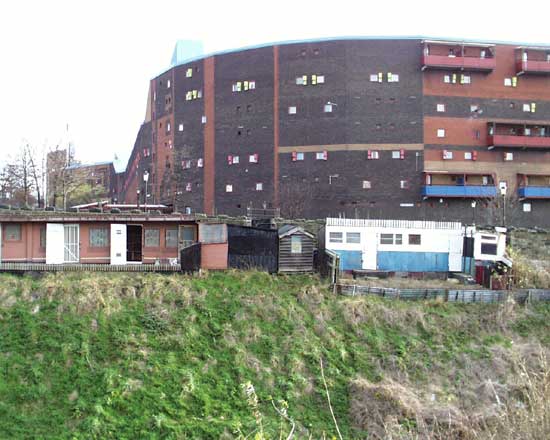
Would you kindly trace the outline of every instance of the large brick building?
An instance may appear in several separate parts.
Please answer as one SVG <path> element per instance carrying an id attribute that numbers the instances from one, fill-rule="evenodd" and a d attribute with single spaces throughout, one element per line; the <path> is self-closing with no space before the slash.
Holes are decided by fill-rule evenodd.
<path id="1" fill-rule="evenodd" d="M 148 203 L 173 203 L 178 210 L 236 215 L 244 213 L 246 207 L 279 207 L 286 216 L 305 217 L 345 216 L 502 222 L 546 226 L 550 225 L 550 47 L 520 46 L 516 44 L 433 40 L 418 38 L 346 38 L 282 43 L 181 60 L 175 55 L 172 68 L 151 80 L 145 121 L 140 130 L 119 190 L 122 200 L 133 203 L 145 197 L 144 171 L 148 173 Z M 501 195 L 500 187 L 506 186 L 506 196 Z"/>

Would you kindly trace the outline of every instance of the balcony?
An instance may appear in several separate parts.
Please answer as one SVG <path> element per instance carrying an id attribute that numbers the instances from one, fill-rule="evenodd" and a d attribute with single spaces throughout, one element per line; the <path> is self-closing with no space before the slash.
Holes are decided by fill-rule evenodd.
<path id="1" fill-rule="evenodd" d="M 422 187 L 422 196 L 427 198 L 430 197 L 475 198 L 486 198 L 495 197 L 497 193 L 495 186 L 473 185 L 427 185 Z"/>
<path id="2" fill-rule="evenodd" d="M 422 71 L 428 68 L 435 69 L 446 69 L 466 71 L 471 71 L 490 72 L 494 70 L 496 66 L 496 58 L 492 57 L 485 58 L 477 57 L 465 57 L 459 56 L 453 57 L 441 55 L 426 55 L 425 53 L 422 57 Z"/>
<path id="3" fill-rule="evenodd" d="M 550 75 L 550 62 L 546 61 L 522 60 L 518 60 L 516 63 L 516 70 L 518 76 L 526 74 Z"/>
<path id="4" fill-rule="evenodd" d="M 538 186 L 527 186 L 518 188 L 518 197 L 526 199 L 550 199 L 550 187 Z"/>
<path id="5" fill-rule="evenodd" d="M 488 137 L 489 148 L 500 147 L 523 148 L 550 148 L 550 136 L 531 136 L 509 135 L 502 135 L 496 134 Z"/>

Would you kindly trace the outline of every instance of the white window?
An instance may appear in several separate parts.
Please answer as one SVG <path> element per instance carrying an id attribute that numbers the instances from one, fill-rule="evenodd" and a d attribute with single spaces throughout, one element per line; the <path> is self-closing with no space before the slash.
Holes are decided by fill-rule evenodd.
<path id="1" fill-rule="evenodd" d="M 240 160 L 239 156 L 233 156 L 232 159 L 232 164 L 237 164 L 241 161 Z"/>
<path id="2" fill-rule="evenodd" d="M 169 121 L 166 126 L 167 132 L 170 132 L 171 130 L 171 124 Z"/>
<path id="3" fill-rule="evenodd" d="M 364 180 L 362 184 L 362 188 L 365 189 L 371 189 L 371 181 L 365 180 Z"/>
<path id="4" fill-rule="evenodd" d="M 392 159 L 401 159 L 401 152 L 399 151 L 392 151 Z"/>
<path id="5" fill-rule="evenodd" d="M 324 107 L 324 112 L 327 113 L 331 113 L 333 108 L 332 104 L 325 104 Z"/>
<path id="6" fill-rule="evenodd" d="M 291 106 L 289 107 L 288 108 L 288 114 L 295 114 L 297 113 L 297 109 L 296 106 Z"/>
<path id="7" fill-rule="evenodd" d="M 400 183 L 400 188 L 403 189 L 407 189 L 409 188 L 409 184 L 408 180 L 401 180 Z"/>
<path id="8" fill-rule="evenodd" d="M 453 153 L 452 151 L 444 150 L 443 153 L 443 159 L 446 160 L 452 160 L 453 158 Z"/>
<path id="9" fill-rule="evenodd" d="M 369 160 L 374 160 L 379 159 L 379 152 L 377 151 L 373 151 L 369 150 L 368 152 L 368 156 L 367 156 Z"/>
<path id="10" fill-rule="evenodd" d="M 489 177 L 487 176 L 482 176 L 482 185 L 484 186 L 488 185 L 489 181 Z"/>
<path id="11" fill-rule="evenodd" d="M 347 233 L 346 234 L 346 243 L 355 244 L 359 244 L 361 235 L 360 232 L 349 232 Z"/>
<path id="12" fill-rule="evenodd" d="M 524 103 L 523 106 L 523 111 L 526 112 L 531 112 L 531 108 L 530 104 L 526 103 Z"/>
<path id="13" fill-rule="evenodd" d="M 531 129 L 529 128 L 525 128 L 524 131 L 524 135 L 526 136 L 530 136 L 531 134 Z"/>
<path id="14" fill-rule="evenodd" d="M 470 112 L 474 113 L 479 111 L 479 106 L 477 105 L 470 105 Z"/>
<path id="15" fill-rule="evenodd" d="M 325 151 L 321 152 L 317 152 L 316 155 L 316 159 L 319 160 L 327 160 L 328 156 L 327 152 Z"/>
<path id="16" fill-rule="evenodd" d="M 399 75 L 389 72 L 387 76 L 388 80 L 388 82 L 399 82 Z"/>
<path id="17" fill-rule="evenodd" d="M 437 112 L 445 112 L 445 104 L 437 104 Z"/>
<path id="18" fill-rule="evenodd" d="M 507 161 L 513 161 L 513 153 L 504 153 L 504 160 Z"/>
<path id="19" fill-rule="evenodd" d="M 324 75 L 320 75 L 318 76 L 317 77 L 317 84 L 323 84 L 325 83 L 325 79 Z"/>
<path id="20" fill-rule="evenodd" d="M 373 82 L 378 82 L 378 74 L 371 74 L 370 77 L 370 81 Z"/>
<path id="21" fill-rule="evenodd" d="M 181 133 L 183 130 L 183 123 L 180 123 L 178 127 L 178 129 Z"/>
<path id="22" fill-rule="evenodd" d="M 329 235 L 329 242 L 332 243 L 343 243 L 343 233 L 341 232 L 330 232 Z"/>
<path id="23" fill-rule="evenodd" d="M 263 183 L 256 183 L 256 191 L 262 191 L 263 189 Z"/>
<path id="24" fill-rule="evenodd" d="M 437 137 L 440 138 L 444 138 L 445 136 L 445 129 L 437 129 Z"/>
<path id="25" fill-rule="evenodd" d="M 509 87 L 513 86 L 512 85 L 512 79 L 510 78 L 505 78 L 504 81 L 504 86 Z"/>
<path id="26" fill-rule="evenodd" d="M 171 86 L 171 82 L 169 78 L 167 81 L 167 88 L 170 88 Z"/>
<path id="27" fill-rule="evenodd" d="M 207 121 L 207 117 L 206 116 L 202 116 L 201 120 L 202 124 L 206 124 Z"/>
<path id="28" fill-rule="evenodd" d="M 298 235 L 294 235 L 296 236 L 291 236 L 291 254 L 301 254 L 302 252 L 302 237 Z"/>
<path id="29" fill-rule="evenodd" d="M 298 161 L 302 161 L 304 160 L 304 156 L 305 156 L 303 152 L 298 152 L 296 155 L 296 160 Z"/>
<path id="30" fill-rule="evenodd" d="M 186 190 L 187 192 L 191 192 L 192 190 L 192 183 L 187 183 L 186 186 Z"/>
<path id="31" fill-rule="evenodd" d="M 461 84 L 471 84 L 471 77 L 468 75 L 461 75 Z"/>
<path id="32" fill-rule="evenodd" d="M 531 106 L 531 112 L 534 113 L 535 113 L 536 109 L 536 103 L 531 103 L 530 108 Z"/>
<path id="33" fill-rule="evenodd" d="M 197 98 L 200 98 L 198 99 L 202 98 L 202 90 L 198 90 L 197 94 Z"/>
<path id="34" fill-rule="evenodd" d="M 301 76 L 296 78 L 296 85 L 307 85 L 307 76 Z"/>
<path id="35" fill-rule="evenodd" d="M 472 154 L 472 152 L 465 152 L 464 155 L 464 159 L 467 160 L 471 160 L 473 159 Z"/>
<path id="36" fill-rule="evenodd" d="M 204 165 L 203 158 L 199 158 L 197 161 L 197 167 L 202 168 Z"/>
<path id="37" fill-rule="evenodd" d="M 523 203 L 523 212 L 531 212 L 531 203 Z"/>
<path id="38" fill-rule="evenodd" d="M 186 72 L 186 76 L 187 78 L 192 77 L 193 73 L 193 69 L 191 68 L 187 68 Z"/>
<path id="39" fill-rule="evenodd" d="M 402 245 L 403 241 L 402 236 L 402 234 L 399 234 L 383 233 L 381 234 L 380 235 L 380 244 L 394 245 Z"/>
<path id="40" fill-rule="evenodd" d="M 259 156 L 257 155 L 259 154 L 251 154 L 253 155 L 249 155 L 249 163 L 258 163 Z"/>
<path id="41" fill-rule="evenodd" d="M 255 81 L 250 81 L 249 84 L 249 90 L 254 90 L 255 88 Z"/>
<path id="42" fill-rule="evenodd" d="M 225 188 L 225 191 L 228 192 L 233 192 L 233 185 L 229 184 L 227 184 Z"/>
<path id="43" fill-rule="evenodd" d="M 449 83 L 451 82 L 451 78 L 450 75 L 444 75 L 443 79 L 444 83 Z"/>

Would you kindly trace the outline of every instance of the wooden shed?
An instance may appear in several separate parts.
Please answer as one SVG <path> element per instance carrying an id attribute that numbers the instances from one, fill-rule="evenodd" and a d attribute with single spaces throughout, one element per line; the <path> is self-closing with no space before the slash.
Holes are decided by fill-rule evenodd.
<path id="1" fill-rule="evenodd" d="M 285 225 L 278 229 L 279 243 L 279 273 L 313 272 L 313 263 L 315 244 L 315 239 L 314 235 L 306 231 L 301 227 L 293 225 Z"/>

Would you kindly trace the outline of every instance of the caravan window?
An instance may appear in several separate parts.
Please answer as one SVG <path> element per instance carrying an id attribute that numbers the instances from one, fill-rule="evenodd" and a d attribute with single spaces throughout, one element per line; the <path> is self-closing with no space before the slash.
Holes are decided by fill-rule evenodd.
<path id="1" fill-rule="evenodd" d="M 348 232 L 346 235 L 346 242 L 348 243 L 355 244 L 359 244 L 360 242 L 360 233 L 358 232 Z"/>
<path id="2" fill-rule="evenodd" d="M 330 232 L 329 235 L 329 241 L 332 243 L 343 243 L 343 233 L 341 232 Z"/>
<path id="3" fill-rule="evenodd" d="M 489 243 L 482 243 L 481 246 L 481 253 L 487 255 L 497 255 L 497 244 Z"/>
<path id="4" fill-rule="evenodd" d="M 388 244 L 392 246 L 394 237 L 393 234 L 381 234 L 380 239 L 380 244 Z"/>
<path id="5" fill-rule="evenodd" d="M 421 235 L 419 234 L 410 234 L 409 237 L 409 245 L 420 245 L 421 243 Z"/>

